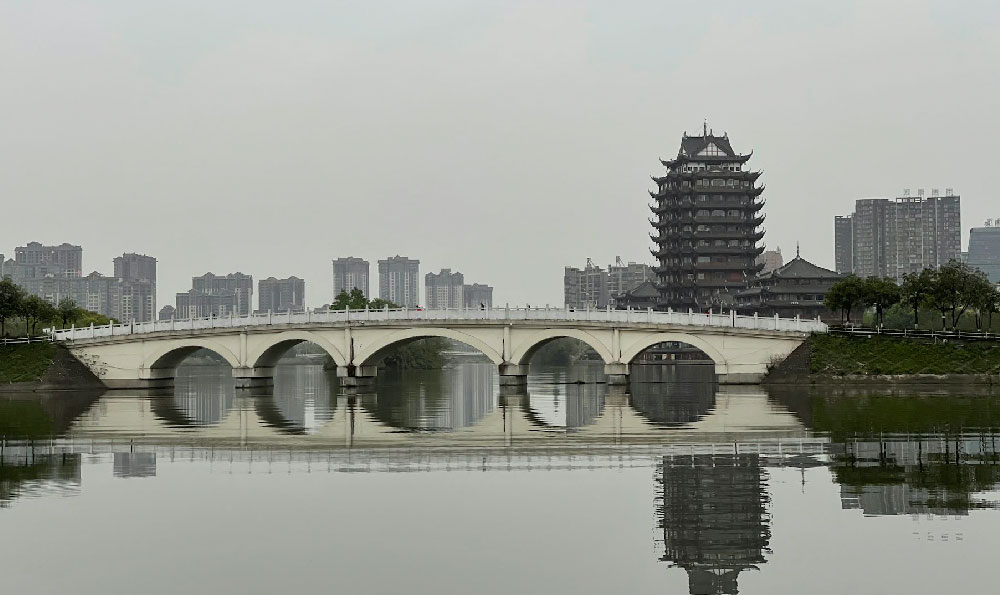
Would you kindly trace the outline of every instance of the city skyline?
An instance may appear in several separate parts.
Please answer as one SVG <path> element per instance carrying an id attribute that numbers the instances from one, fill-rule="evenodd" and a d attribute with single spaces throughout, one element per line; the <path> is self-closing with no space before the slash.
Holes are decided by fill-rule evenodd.
<path id="1" fill-rule="evenodd" d="M 10 76 L 0 107 L 12 117 L 0 154 L 10 166 L 4 175 L 5 219 L 32 222 L 41 204 L 54 214 L 41 229 L 8 227 L 4 250 L 33 240 L 86 245 L 91 265 L 130 250 L 159 257 L 158 303 L 165 303 L 199 272 L 244 270 L 256 276 L 293 274 L 309 281 L 307 304 L 325 304 L 330 257 L 352 253 L 371 260 L 399 252 L 419 257 L 426 271 L 449 267 L 496 286 L 498 303 L 557 303 L 562 295 L 559 270 L 582 255 L 648 262 L 648 190 L 683 133 L 700 132 L 703 122 L 754 150 L 753 166 L 765 172 L 768 225 L 766 248 L 800 246 L 820 266 L 834 268 L 832 219 L 860 197 L 893 196 L 903 187 L 954 186 L 963 196 L 963 250 L 969 226 L 996 216 L 988 155 L 1000 84 L 991 76 L 1000 47 L 992 35 L 1000 15 L 984 3 L 959 12 L 946 3 L 842 3 L 826 6 L 720 3 L 686 5 L 682 12 L 661 3 L 641 3 L 627 11 L 595 3 L 564 6 L 542 3 L 475 5 L 442 1 L 418 8 L 402 2 L 375 10 L 307 2 L 289 8 L 251 2 L 239 8 L 187 4 L 121 13 L 111 3 L 85 8 L 6 3 L 0 10 L 0 31 L 8 49 L 0 57 Z M 286 245 L 307 256 L 301 268 L 289 266 Z M 449 239 L 416 233 L 448 222 Z M 147 218 L 135 211 L 135 203 L 166 206 Z M 37 45 L 58 26 L 59 44 Z M 179 32 L 199 42 L 176 48 Z"/>

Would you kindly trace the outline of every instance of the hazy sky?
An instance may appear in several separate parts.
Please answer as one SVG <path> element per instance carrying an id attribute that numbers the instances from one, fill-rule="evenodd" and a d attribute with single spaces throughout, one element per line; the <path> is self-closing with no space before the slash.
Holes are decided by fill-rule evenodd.
<path id="1" fill-rule="evenodd" d="M 562 266 L 624 259 L 650 262 L 648 177 L 662 171 L 658 158 L 675 156 L 682 133 L 699 131 L 704 118 L 717 133 L 727 131 L 737 151 L 755 151 L 751 166 L 764 170 L 767 244 L 793 256 L 797 240 L 805 257 L 827 267 L 833 264 L 833 215 L 851 212 L 854 198 L 899 195 L 903 188 L 953 188 L 962 195 L 964 231 L 1000 214 L 993 174 L 1000 101 L 1000 4 L 994 0 L 865 2 L 663 2 L 447 2 L 81 1 L 0 0 L 0 253 L 32 240 L 83 244 L 85 269 L 112 274 L 111 258 L 128 250 L 159 258 L 158 307 L 168 303 L 200 273 L 242 271 L 259 277 L 303 276 L 311 307 L 331 301 L 331 258 L 352 255 L 372 260 L 375 291 L 377 260 L 396 253 L 421 259 L 421 273 L 448 267 L 464 272 L 467 281 L 494 284 L 496 303 L 562 304 Z"/>

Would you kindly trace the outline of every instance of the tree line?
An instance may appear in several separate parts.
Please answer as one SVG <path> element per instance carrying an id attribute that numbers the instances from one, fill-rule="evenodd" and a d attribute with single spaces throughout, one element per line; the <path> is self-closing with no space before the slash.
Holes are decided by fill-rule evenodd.
<path id="1" fill-rule="evenodd" d="M 966 314 L 972 314 L 976 330 L 992 327 L 994 314 L 1000 312 L 1000 290 L 992 284 L 983 272 L 953 259 L 939 268 L 904 274 L 902 285 L 891 279 L 876 277 L 861 278 L 851 275 L 835 283 L 825 296 L 824 305 L 832 311 L 841 313 L 842 321 L 849 323 L 853 311 L 873 312 L 873 321 L 876 326 L 886 326 L 886 312 L 903 308 L 912 312 L 912 324 L 914 328 L 920 327 L 921 313 L 928 310 L 940 314 L 941 328 L 956 330 Z M 901 326 L 898 321 L 888 326 Z"/>
<path id="2" fill-rule="evenodd" d="M 8 277 L 0 280 L 0 337 L 8 336 L 7 329 L 8 323 L 18 320 L 24 324 L 23 335 L 30 336 L 37 334 L 38 325 L 57 324 L 62 328 L 78 323 L 87 324 L 107 324 L 111 321 L 106 317 L 79 307 L 75 301 L 69 298 L 64 298 L 55 305 L 38 296 L 29 294 Z M 14 331 L 19 334 L 19 330 Z"/>

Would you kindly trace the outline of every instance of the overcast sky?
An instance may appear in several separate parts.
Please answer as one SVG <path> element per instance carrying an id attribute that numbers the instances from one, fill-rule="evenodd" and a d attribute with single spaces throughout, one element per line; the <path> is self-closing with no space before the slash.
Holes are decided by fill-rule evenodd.
<path id="1" fill-rule="evenodd" d="M 259 277 L 296 275 L 306 280 L 309 306 L 331 301 L 331 258 L 352 255 L 370 259 L 377 291 L 377 259 L 399 254 L 421 259 L 421 274 L 447 267 L 462 271 L 467 281 L 494 285 L 496 303 L 562 304 L 562 267 L 626 259 L 650 262 L 648 176 L 662 173 L 658 158 L 676 156 L 682 132 L 699 132 L 704 119 L 765 173 L 767 246 L 793 256 L 798 241 L 806 259 L 833 266 L 833 215 L 850 213 L 855 198 L 900 195 L 903 188 L 953 188 L 962 195 L 964 247 L 970 227 L 999 214 L 995 147 L 1000 117 L 1000 3 L 993 1 L 694 2 L 272 1 L 62 2 L 1 0 L 0 10 L 0 253 L 31 241 L 82 244 L 85 269 L 112 274 L 111 258 L 128 250 L 158 258 L 158 307 L 171 302 L 195 274 L 240 271 Z"/>

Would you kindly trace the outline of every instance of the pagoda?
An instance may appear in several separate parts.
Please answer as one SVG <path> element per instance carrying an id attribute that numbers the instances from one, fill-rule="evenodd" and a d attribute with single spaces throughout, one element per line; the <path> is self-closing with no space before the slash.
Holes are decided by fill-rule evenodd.
<path id="1" fill-rule="evenodd" d="M 650 236 L 657 246 L 651 252 L 658 260 L 657 273 L 660 309 L 705 311 L 735 306 L 735 295 L 747 287 L 750 279 L 764 267 L 754 261 L 765 250 L 761 242 L 765 231 L 760 228 L 764 220 L 762 192 L 765 188 L 756 184 L 761 172 L 747 170 L 746 165 L 752 154 L 738 154 L 732 149 L 727 133 L 717 137 L 705 125 L 702 136 L 683 135 L 677 158 L 661 161 L 668 171 L 665 176 L 652 178 L 657 188 L 649 193 L 655 201 L 650 207 L 655 216 L 650 221 L 656 232 Z"/>

